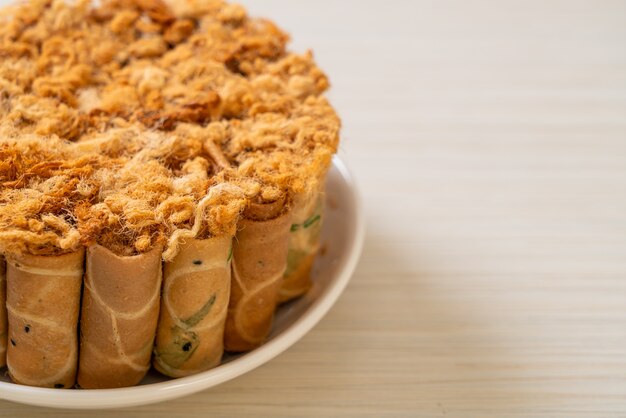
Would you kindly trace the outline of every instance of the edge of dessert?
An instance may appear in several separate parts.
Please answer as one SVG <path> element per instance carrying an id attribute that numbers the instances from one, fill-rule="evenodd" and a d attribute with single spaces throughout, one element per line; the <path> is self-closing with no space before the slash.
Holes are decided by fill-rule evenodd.
<path id="1" fill-rule="evenodd" d="M 13 382 L 35 386 L 61 388 L 110 388 L 139 384 L 151 366 L 170 378 L 191 375 L 219 365 L 224 352 L 245 352 L 260 346 L 269 335 L 277 306 L 305 294 L 311 286 L 310 272 L 319 248 L 323 210 L 324 180 L 339 141 L 340 120 L 324 95 L 330 84 L 309 53 L 299 55 L 287 51 L 288 36 L 268 20 L 250 18 L 243 7 L 218 0 L 107 0 L 96 6 L 89 1 L 35 0 L 0 10 L 0 302 L 0 367 L 5 361 Z"/>

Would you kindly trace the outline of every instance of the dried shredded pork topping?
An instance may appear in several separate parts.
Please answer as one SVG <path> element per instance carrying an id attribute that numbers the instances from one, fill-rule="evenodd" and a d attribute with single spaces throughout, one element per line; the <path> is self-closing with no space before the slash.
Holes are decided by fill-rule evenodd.
<path id="1" fill-rule="evenodd" d="M 107 0 L 96 6 L 88 1 L 35 0 L 0 11 L 0 253 L 60 254 L 96 242 L 124 255 L 143 253 L 164 242 L 169 244 L 164 257 L 173 257 L 180 239 L 233 233 L 247 202 L 291 197 L 316 186 L 327 169 L 338 144 L 340 120 L 323 95 L 330 85 L 324 73 L 317 67 L 310 52 L 300 56 L 287 51 L 288 36 L 268 20 L 250 18 L 241 6 L 218 0 Z"/>

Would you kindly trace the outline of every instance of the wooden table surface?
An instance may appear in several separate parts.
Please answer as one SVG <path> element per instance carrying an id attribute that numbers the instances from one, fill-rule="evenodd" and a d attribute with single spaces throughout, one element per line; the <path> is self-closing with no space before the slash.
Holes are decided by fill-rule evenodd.
<path id="1" fill-rule="evenodd" d="M 342 153 L 357 174 L 366 208 L 368 231 L 362 261 L 349 287 L 327 317 L 303 340 L 267 365 L 221 386 L 176 401 L 119 411 L 85 413 L 34 408 L 0 401 L 0 416 L 13 417 L 290 417 L 626 417 L 626 2 L 618 0 L 577 1 L 573 0 L 400 0 L 378 1 L 348 0 L 242 0 L 255 14 L 271 17 L 292 33 L 296 50 L 315 49 L 318 60 L 330 75 L 334 86 L 331 96 L 344 120 Z"/>

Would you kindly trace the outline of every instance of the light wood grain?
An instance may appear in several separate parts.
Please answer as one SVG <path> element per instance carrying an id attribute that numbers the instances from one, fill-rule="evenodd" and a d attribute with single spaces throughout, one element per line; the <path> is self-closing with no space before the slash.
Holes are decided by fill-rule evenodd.
<path id="1" fill-rule="evenodd" d="M 364 197 L 369 230 L 362 261 L 346 293 L 318 327 L 286 353 L 257 370 L 212 390 L 168 403 L 114 412 L 89 413 L 89 417 L 323 417 L 626 417 L 626 5 L 625 1 L 513 0 L 372 1 L 340 0 L 293 1 L 283 0 L 243 0 L 256 15 L 270 16 L 293 33 L 295 49 L 314 48 L 319 61 L 331 76 L 334 86 L 331 96 L 345 120 L 343 152 L 357 174 Z M 59 412 L 0 402 L 0 417 L 85 417 L 85 412 Z"/>

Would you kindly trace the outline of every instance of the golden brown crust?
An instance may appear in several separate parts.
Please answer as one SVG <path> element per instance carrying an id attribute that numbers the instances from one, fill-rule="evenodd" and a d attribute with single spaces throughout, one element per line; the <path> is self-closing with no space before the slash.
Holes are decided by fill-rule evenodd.
<path id="1" fill-rule="evenodd" d="M 296 263 L 288 258 L 288 267 L 279 290 L 278 303 L 281 304 L 286 303 L 307 293 L 313 285 L 311 278 L 311 272 L 317 255 L 317 251 L 299 256 Z"/>
<path id="2" fill-rule="evenodd" d="M 24 255 L 8 258 L 7 285 L 8 339 L 7 364 L 10 376 L 16 383 L 53 388 L 74 388 L 78 358 L 78 338 L 76 325 L 78 321 L 84 258 L 84 250 L 81 248 L 76 252 L 55 256 L 40 256 Z"/>
<path id="3" fill-rule="evenodd" d="M 240 223 L 240 227 L 233 244 L 232 279 L 231 294 L 225 331 L 225 350 L 235 352 L 248 351 L 261 345 L 270 333 L 282 278 L 287 266 L 287 256 L 289 237 L 289 229 L 291 225 L 291 212 L 273 202 L 266 205 L 256 204 L 253 210 L 256 219 L 243 218 Z M 263 212 L 267 218 L 261 219 Z"/>
<path id="4" fill-rule="evenodd" d="M 243 217 L 246 219 L 256 221 L 262 221 L 260 222 L 271 220 L 276 218 L 286 211 L 287 206 L 286 195 L 280 195 L 280 197 L 274 200 L 268 201 L 250 201 L 243 213 Z"/>
<path id="5" fill-rule="evenodd" d="M 81 334 L 79 364 L 77 381 L 81 388 L 109 388 L 131 386 L 139 383 L 148 370 L 159 313 L 159 300 L 161 285 L 161 247 L 156 247 L 147 253 L 130 257 L 121 257 L 103 247 L 96 244 L 88 248 L 87 252 L 83 299 L 80 326 Z"/>
<path id="6" fill-rule="evenodd" d="M 183 243 L 176 257 L 164 266 L 164 277 L 160 316 L 155 346 L 153 364 L 161 373 L 173 377 L 181 377 L 207 370 L 219 364 L 222 358 L 223 348 L 224 328 L 230 295 L 231 277 L 230 262 L 232 254 L 232 235 L 199 240 L 190 238 Z"/>
<path id="7" fill-rule="evenodd" d="M 293 221 L 290 229 L 289 244 L 289 250 L 287 260 L 287 269 L 282 281 L 279 293 L 279 303 L 285 303 L 306 293 L 313 284 L 310 275 L 315 259 L 320 247 L 320 235 L 323 218 L 323 195 L 321 186 L 295 196 L 293 206 Z"/>

